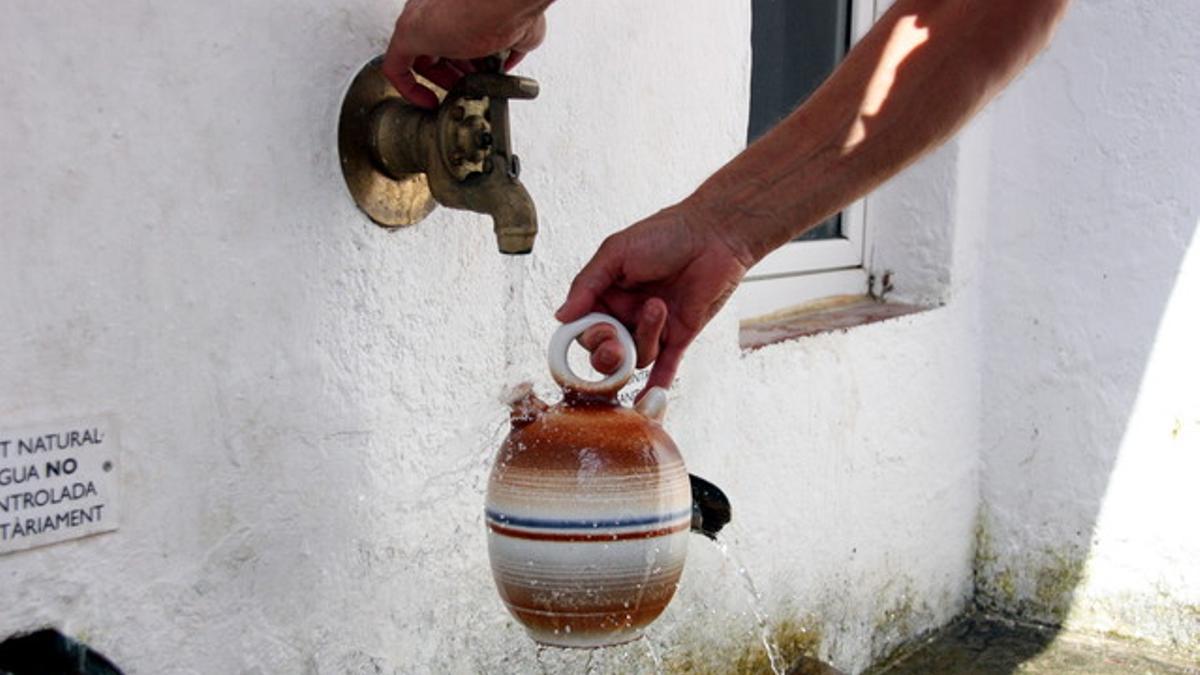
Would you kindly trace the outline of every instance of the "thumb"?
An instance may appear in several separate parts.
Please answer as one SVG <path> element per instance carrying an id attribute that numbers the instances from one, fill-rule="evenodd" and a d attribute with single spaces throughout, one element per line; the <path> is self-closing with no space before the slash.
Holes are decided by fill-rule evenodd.
<path id="1" fill-rule="evenodd" d="M 643 391 L 647 391 L 656 386 L 669 390 L 671 386 L 682 359 L 686 346 L 674 345 L 663 348 L 656 360 L 644 387 Z"/>
<path id="2" fill-rule="evenodd" d="M 555 318 L 564 323 L 578 319 L 594 308 L 602 294 L 618 279 L 621 262 L 610 246 L 603 245 L 573 280 L 564 303 L 555 313 Z"/>
<path id="3" fill-rule="evenodd" d="M 546 20 L 544 14 L 539 14 L 533 21 L 525 31 L 523 35 L 512 45 L 511 49 L 516 53 L 524 54 L 529 52 L 536 48 L 543 42 L 546 32 Z M 508 66 L 515 65 L 516 61 L 512 61 Z M 521 59 L 517 57 L 517 62 Z"/>

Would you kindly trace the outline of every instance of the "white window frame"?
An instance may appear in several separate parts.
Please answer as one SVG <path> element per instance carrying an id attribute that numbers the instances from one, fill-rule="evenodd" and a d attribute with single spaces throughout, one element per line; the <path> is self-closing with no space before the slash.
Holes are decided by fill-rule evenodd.
<path id="1" fill-rule="evenodd" d="M 780 311 L 818 299 L 838 295 L 863 295 L 868 291 L 869 275 L 865 266 L 868 250 L 867 211 L 868 201 L 865 197 L 842 210 L 841 237 L 829 239 L 789 242 L 767 256 L 751 269 L 733 297 L 738 319 L 745 320 Z M 876 0 L 854 0 L 851 4 L 851 44 L 857 43 L 873 24 L 876 17 Z"/>

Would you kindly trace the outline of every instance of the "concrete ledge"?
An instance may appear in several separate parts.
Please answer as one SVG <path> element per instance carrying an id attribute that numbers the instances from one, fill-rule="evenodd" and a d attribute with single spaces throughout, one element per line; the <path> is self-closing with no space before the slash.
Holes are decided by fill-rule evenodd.
<path id="1" fill-rule="evenodd" d="M 844 330 L 855 326 L 872 323 L 926 310 L 932 307 L 895 303 L 888 303 L 869 296 L 845 295 L 825 298 L 793 308 L 741 322 L 739 341 L 742 349 L 753 350 L 772 344 L 805 336 L 837 330 Z"/>

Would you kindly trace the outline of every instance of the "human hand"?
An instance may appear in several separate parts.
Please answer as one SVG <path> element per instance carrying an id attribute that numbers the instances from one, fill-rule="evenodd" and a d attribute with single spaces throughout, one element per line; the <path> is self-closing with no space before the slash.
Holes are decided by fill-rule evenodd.
<path id="1" fill-rule="evenodd" d="M 508 51 L 504 71 L 515 66 L 524 55 L 542 42 L 546 28 L 544 12 L 551 0 L 408 0 L 398 19 L 382 63 L 382 72 L 406 100 L 419 107 L 436 108 L 439 100 L 430 89 L 418 83 L 414 74 L 420 75 L 447 91 L 465 74 L 476 71 L 478 64 L 472 61 Z"/>
<path id="2" fill-rule="evenodd" d="M 574 280 L 565 303 L 554 315 L 562 322 L 573 321 L 594 310 L 609 313 L 631 329 L 637 348 L 637 367 L 654 364 L 644 391 L 658 385 L 669 389 L 686 348 L 725 303 L 752 264 L 751 256 L 718 225 L 705 219 L 702 210 L 684 203 L 663 210 L 607 238 Z M 586 331 L 579 340 L 591 353 L 591 363 L 599 372 L 612 373 L 625 358 L 613 327 L 601 324 Z"/>

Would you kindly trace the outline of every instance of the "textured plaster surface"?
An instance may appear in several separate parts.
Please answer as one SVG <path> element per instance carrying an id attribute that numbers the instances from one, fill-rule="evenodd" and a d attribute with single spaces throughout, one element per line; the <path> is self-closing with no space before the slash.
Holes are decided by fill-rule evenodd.
<path id="1" fill-rule="evenodd" d="M 983 508 L 980 524 L 980 601 L 988 607 L 1029 618 L 1146 639 L 1200 655 L 1200 530 L 1194 525 L 1200 502 L 1194 479 L 1200 471 L 1200 323 L 1200 254 L 1195 231 L 1200 214 L 1200 137 L 1194 128 L 1200 97 L 1195 68 L 1200 56 L 1194 34 L 1200 15 L 1197 3 L 1178 0 L 1161 3 L 1076 2 L 1048 54 L 993 110 L 989 221 L 983 268 L 984 378 Z"/>
<path id="2" fill-rule="evenodd" d="M 894 272 L 895 298 L 939 309 L 742 354 L 733 312 L 720 315 L 690 353 L 667 419 L 691 469 L 723 486 L 735 503 L 729 555 L 696 538 L 678 597 L 646 642 L 599 654 L 539 653 L 506 615 L 491 585 L 481 520 L 483 484 L 506 418 L 497 396 L 505 386 L 530 378 L 549 396 L 542 352 L 568 280 L 606 234 L 679 198 L 742 146 L 746 121 L 749 15 L 743 4 L 720 2 L 562 2 L 551 9 L 549 41 L 520 69 L 543 83 L 537 102 L 513 104 L 514 139 L 544 226 L 532 258 L 501 259 L 485 218 L 439 211 L 418 227 L 387 233 L 369 224 L 345 196 L 333 143 L 341 94 L 360 64 L 383 49 L 397 6 L 375 2 L 154 3 L 129 1 L 72 6 L 17 1 L 0 6 L 0 198 L 5 222 L 0 258 L 0 419 L 4 427 L 108 412 L 120 427 L 123 522 L 118 532 L 0 558 L 0 635 L 50 624 L 91 643 L 133 673 L 517 672 L 592 666 L 598 671 L 701 670 L 749 660 L 763 629 L 850 672 L 963 610 L 977 582 L 985 601 L 1007 611 L 1182 644 L 1198 635 L 1196 498 L 1188 483 L 1200 462 L 1196 350 L 1197 253 L 1186 256 L 1198 216 L 1193 26 L 1200 10 L 1181 0 L 1159 8 L 1078 1 L 1053 50 L 976 125 L 877 194 L 868 208 L 873 268 Z M 741 568 L 761 595 L 761 628 Z M 984 508 L 977 520 L 982 456 Z"/>
<path id="3" fill-rule="evenodd" d="M 514 139 L 544 227 L 533 257 L 506 261 L 496 254 L 486 218 L 439 211 L 418 227 L 388 233 L 366 222 L 344 193 L 335 152 L 336 116 L 344 89 L 362 62 L 383 49 L 397 6 L 379 1 L 155 3 L 128 1 L 72 5 L 12 1 L 0 8 L 1 197 L 5 243 L 0 249 L 0 417 L 6 426 L 108 412 L 120 426 L 124 522 L 115 533 L 0 558 L 0 635 L 51 624 L 94 645 L 131 673 L 519 672 L 584 656 L 539 653 L 505 613 L 491 586 L 481 514 L 487 469 L 506 420 L 497 394 L 522 378 L 548 384 L 542 353 L 567 282 L 606 234 L 681 197 L 742 146 L 746 122 L 749 18 L 746 5 L 721 2 L 565 2 L 552 8 L 549 40 L 521 69 L 543 84 L 538 101 L 513 105 Z M 678 598 L 644 643 L 587 658 L 617 673 L 653 668 L 652 650 L 669 670 L 708 669 L 755 655 L 760 631 L 739 567 L 758 584 L 768 629 L 852 671 L 898 642 L 949 620 L 968 601 L 976 489 L 973 305 L 967 293 L 958 304 L 854 331 L 741 353 L 732 312 L 718 317 L 685 364 L 667 421 L 692 469 L 724 486 L 735 503 L 734 562 L 697 538 Z"/>

